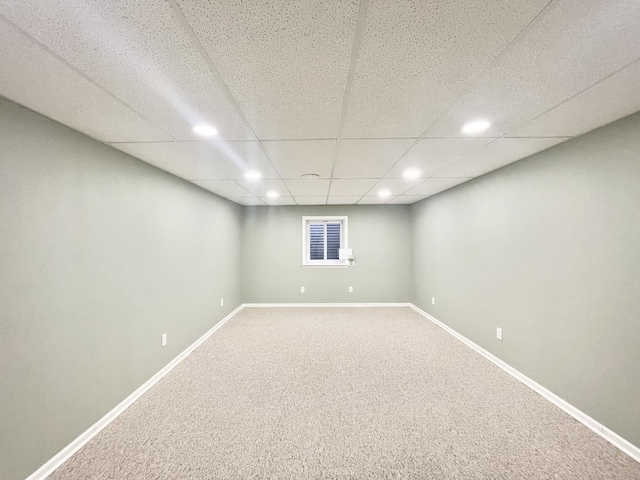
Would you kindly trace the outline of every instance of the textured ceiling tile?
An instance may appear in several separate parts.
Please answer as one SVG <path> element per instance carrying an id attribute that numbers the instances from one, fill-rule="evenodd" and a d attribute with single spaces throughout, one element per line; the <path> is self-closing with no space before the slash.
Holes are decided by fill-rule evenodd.
<path id="1" fill-rule="evenodd" d="M 334 178 L 368 178 L 381 177 L 400 157 L 409 147 L 415 139 L 375 139 L 371 140 L 345 139 L 340 142 L 338 150 L 334 172 Z"/>
<path id="2" fill-rule="evenodd" d="M 495 137 L 505 134 L 618 69 L 640 56 L 640 2 L 607 1 L 603 0 L 567 0 L 553 2 L 530 30 L 464 95 L 427 131 L 427 136 L 459 136 L 464 123 L 477 118 L 486 118 L 493 125 L 481 135 Z"/>
<path id="3" fill-rule="evenodd" d="M 368 204 L 385 204 L 391 200 L 389 199 L 393 199 L 395 197 L 380 197 L 377 195 L 369 195 L 362 197 L 358 202 L 359 205 Z"/>
<path id="4" fill-rule="evenodd" d="M 48 47 L 82 72 L 179 140 L 193 140 L 199 138 L 190 130 L 195 123 L 210 123 L 216 126 L 224 139 L 253 139 L 253 135 L 243 122 L 214 76 L 174 14 L 169 3 L 152 0 L 98 0 L 90 2 L 79 0 L 26 0 L 0 5 L 0 13 Z"/>
<path id="5" fill-rule="evenodd" d="M 541 151 L 566 140 L 566 138 L 500 138 L 455 165 L 438 173 L 437 177 L 475 177 L 484 174 L 533 154 Z"/>
<path id="6" fill-rule="evenodd" d="M 575 136 L 609 123 L 640 110 L 640 61 L 634 65 L 625 69 L 543 115 L 519 128 L 510 132 L 509 136 L 517 137 L 558 135 L 563 136 Z"/>
<path id="7" fill-rule="evenodd" d="M 420 177 L 429 177 L 435 174 L 439 171 L 461 160 L 484 146 L 492 141 L 492 139 L 482 138 L 427 138 L 419 141 L 388 173 L 385 177 L 394 178 L 398 178 L 402 177 L 405 170 L 410 169 L 417 169 L 420 173 Z"/>
<path id="8" fill-rule="evenodd" d="M 458 185 L 472 179 L 470 178 L 430 178 L 423 183 L 412 189 L 407 192 L 407 195 L 412 196 L 430 196 Z"/>
<path id="9" fill-rule="evenodd" d="M 433 1 L 413 0 L 371 2 L 369 8 L 359 54 L 344 130 L 344 137 L 418 137 L 496 57 L 540 11 L 549 0 L 520 1 L 504 0 L 467 0 L 463 2 L 452 0 Z"/>
<path id="10" fill-rule="evenodd" d="M 276 192 L 280 196 L 291 196 L 283 181 L 279 180 L 261 180 L 257 181 L 245 180 L 239 180 L 238 183 L 254 194 L 261 197 L 266 197 L 268 192 Z"/>
<path id="11" fill-rule="evenodd" d="M 261 139 L 327 138 L 336 136 L 338 128 L 358 12 L 359 2 L 318 0 L 313 2 L 281 0 L 253 2 L 214 0 L 203 2 L 178 0 L 178 3 L 252 125 Z"/>
<path id="12" fill-rule="evenodd" d="M 183 144 L 175 142 L 151 142 L 149 143 L 119 143 L 110 145 L 128 154 L 175 175 L 190 180 L 205 180 L 226 179 L 227 177 L 218 167 L 213 159 L 198 156 L 186 149 Z"/>
<path id="13" fill-rule="evenodd" d="M 356 204 L 361 197 L 361 194 L 356 196 L 329 196 L 327 200 L 327 205 L 343 205 Z"/>
<path id="14" fill-rule="evenodd" d="M 371 189 L 377 181 L 376 179 L 334 179 L 331 184 L 330 191 L 330 196 L 348 196 L 363 195 Z"/>
<path id="15" fill-rule="evenodd" d="M 388 179 L 384 178 L 386 179 L 382 179 L 376 183 L 371 193 L 377 193 L 381 191 L 387 190 L 393 195 L 398 195 L 403 193 L 409 190 L 425 180 L 423 178 L 409 179 L 403 179 L 405 178 L 397 179 Z"/>
<path id="16" fill-rule="evenodd" d="M 230 200 L 238 204 L 245 206 L 262 206 L 267 205 L 263 201 L 256 197 L 229 197 L 229 201 Z"/>
<path id="17" fill-rule="evenodd" d="M 284 180 L 292 195 L 297 196 L 326 196 L 329 188 L 329 180 L 319 179 L 297 179 L 293 180 Z"/>
<path id="18" fill-rule="evenodd" d="M 171 140 L 170 136 L 71 69 L 58 59 L 38 46 L 14 28 L 0 20 L 0 43 L 2 50 L 0 57 L 0 95 L 94 138 L 105 142 L 122 141 L 158 141 Z"/>
<path id="19" fill-rule="evenodd" d="M 322 205 L 326 204 L 327 196 L 313 196 L 309 197 L 301 196 L 296 196 L 295 199 L 298 205 Z"/>
<path id="20" fill-rule="evenodd" d="M 282 205 L 296 205 L 294 198 L 289 196 L 283 196 L 281 197 L 270 198 L 268 197 L 260 197 L 260 199 L 269 205 L 273 206 Z"/>
<path id="21" fill-rule="evenodd" d="M 279 141 L 264 141 L 263 145 L 282 178 L 298 179 L 302 175 L 308 173 L 314 173 L 326 178 L 330 178 L 336 140 L 330 139 L 328 140 Z"/>
<path id="22" fill-rule="evenodd" d="M 245 174 L 250 171 L 259 172 L 262 178 L 269 179 L 278 178 L 278 174 L 273 166 L 256 141 L 245 141 L 231 142 L 214 141 L 210 142 L 187 142 L 183 143 L 184 149 L 191 156 L 212 162 L 218 169 L 226 174 L 229 178 L 236 179 L 245 179 Z"/>
<path id="23" fill-rule="evenodd" d="M 175 142 L 145 143 L 116 143 L 112 146 L 179 176 L 192 180 L 219 179 L 227 178 L 238 179 L 244 179 L 246 171 L 257 171 L 261 173 L 263 178 L 277 178 L 277 173 L 260 148 L 257 142 L 248 141 L 238 142 L 193 142 L 179 143 Z"/>
<path id="24" fill-rule="evenodd" d="M 402 195 L 395 198 L 388 202 L 390 204 L 412 204 L 421 200 L 428 197 L 421 195 L 410 195 L 412 196 L 406 195 Z"/>
<path id="25" fill-rule="evenodd" d="M 250 194 L 249 192 L 233 180 L 197 180 L 191 182 L 205 189 L 224 197 L 245 197 Z"/>

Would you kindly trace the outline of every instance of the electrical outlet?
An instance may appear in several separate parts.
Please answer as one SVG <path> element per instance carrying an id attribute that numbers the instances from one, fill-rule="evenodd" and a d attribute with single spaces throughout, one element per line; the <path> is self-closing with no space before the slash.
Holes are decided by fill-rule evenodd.
<path id="1" fill-rule="evenodd" d="M 353 288 L 354 287 L 350 286 L 348 288 L 349 293 L 353 293 Z"/>
<path id="2" fill-rule="evenodd" d="M 305 287 L 303 286 L 301 286 L 300 291 L 301 293 L 305 293 Z"/>
<path id="3" fill-rule="evenodd" d="M 496 332 L 496 336 L 498 340 L 502 341 L 503 339 L 503 332 L 501 328 L 497 327 Z"/>
<path id="4" fill-rule="evenodd" d="M 221 297 L 220 304 L 221 307 L 224 306 L 224 299 L 222 298 Z"/>
<path id="5" fill-rule="evenodd" d="M 167 335 L 166 333 L 161 335 L 161 347 L 165 347 L 167 344 Z"/>
<path id="6" fill-rule="evenodd" d="M 432 305 L 435 305 L 435 297 L 432 297 L 431 301 Z"/>

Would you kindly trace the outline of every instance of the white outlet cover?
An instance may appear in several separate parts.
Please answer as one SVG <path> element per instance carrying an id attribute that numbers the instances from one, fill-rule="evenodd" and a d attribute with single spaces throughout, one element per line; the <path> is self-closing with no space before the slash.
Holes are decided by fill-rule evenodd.
<path id="1" fill-rule="evenodd" d="M 301 294 L 302 293 L 305 293 L 305 288 L 303 285 L 300 289 Z"/>
<path id="2" fill-rule="evenodd" d="M 166 334 L 162 334 L 161 339 L 161 346 L 163 347 L 167 345 L 167 334 L 165 333 Z"/>
<path id="3" fill-rule="evenodd" d="M 496 331 L 496 335 L 497 339 L 502 341 L 503 337 L 503 333 L 501 328 L 497 327 Z"/>
<path id="4" fill-rule="evenodd" d="M 221 306 L 224 306 L 224 300 L 225 299 L 221 298 L 220 303 Z"/>
<path id="5" fill-rule="evenodd" d="M 432 305 L 435 305 L 435 297 L 432 297 L 431 302 L 432 300 Z"/>
<path id="6" fill-rule="evenodd" d="M 353 293 L 353 288 L 354 287 L 350 286 L 348 288 L 349 293 Z"/>

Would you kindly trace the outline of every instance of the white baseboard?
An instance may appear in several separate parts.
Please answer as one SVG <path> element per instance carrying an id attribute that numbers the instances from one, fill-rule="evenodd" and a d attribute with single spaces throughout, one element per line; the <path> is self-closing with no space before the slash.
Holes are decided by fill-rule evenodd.
<path id="1" fill-rule="evenodd" d="M 26 480 L 38 480 L 45 479 L 50 475 L 75 453 L 115 419 L 169 372 L 218 329 L 245 307 L 240 305 L 181 353 L 168 364 L 98 421 L 64 448 L 36 471 L 29 476 Z"/>
<path id="2" fill-rule="evenodd" d="M 636 461 L 640 462 L 640 448 L 609 429 L 588 415 L 520 372 L 508 364 L 432 316 L 411 303 L 413 309 L 474 350 L 499 367 L 519 381 L 533 390 L 583 424 Z"/>
<path id="3" fill-rule="evenodd" d="M 262 308 L 281 307 L 411 307 L 412 303 L 246 303 L 242 306 L 251 308 L 256 307 Z"/>

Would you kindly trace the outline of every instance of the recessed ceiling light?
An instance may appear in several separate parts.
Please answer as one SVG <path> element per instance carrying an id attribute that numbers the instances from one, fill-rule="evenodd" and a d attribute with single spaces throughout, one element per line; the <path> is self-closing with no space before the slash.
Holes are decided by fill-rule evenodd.
<path id="1" fill-rule="evenodd" d="M 202 125 L 197 125 L 193 127 L 193 131 L 197 134 L 203 136 L 216 136 L 218 133 L 217 129 L 211 125 L 201 124 Z"/>
<path id="2" fill-rule="evenodd" d="M 378 192 L 379 197 L 384 198 L 390 197 L 391 193 L 390 191 L 385 189 Z"/>
<path id="3" fill-rule="evenodd" d="M 462 133 L 469 134 L 476 134 L 486 130 L 490 127 L 490 122 L 486 120 L 477 120 L 468 123 L 464 125 L 462 129 Z"/>
<path id="4" fill-rule="evenodd" d="M 258 171 L 252 170 L 254 171 L 247 171 L 244 176 L 248 180 L 255 181 L 261 179 L 261 173 Z"/>
<path id="5" fill-rule="evenodd" d="M 311 173 L 306 173 L 301 175 L 301 177 L 304 179 L 316 179 L 320 178 L 320 176 L 319 174 Z"/>
<path id="6" fill-rule="evenodd" d="M 267 197 L 272 198 L 277 198 L 279 196 L 278 192 L 274 191 L 271 191 L 267 192 Z"/>
<path id="7" fill-rule="evenodd" d="M 404 178 L 409 179 L 414 179 L 419 177 L 421 173 L 420 170 L 414 168 L 410 168 L 410 169 L 405 170 L 403 174 Z"/>

